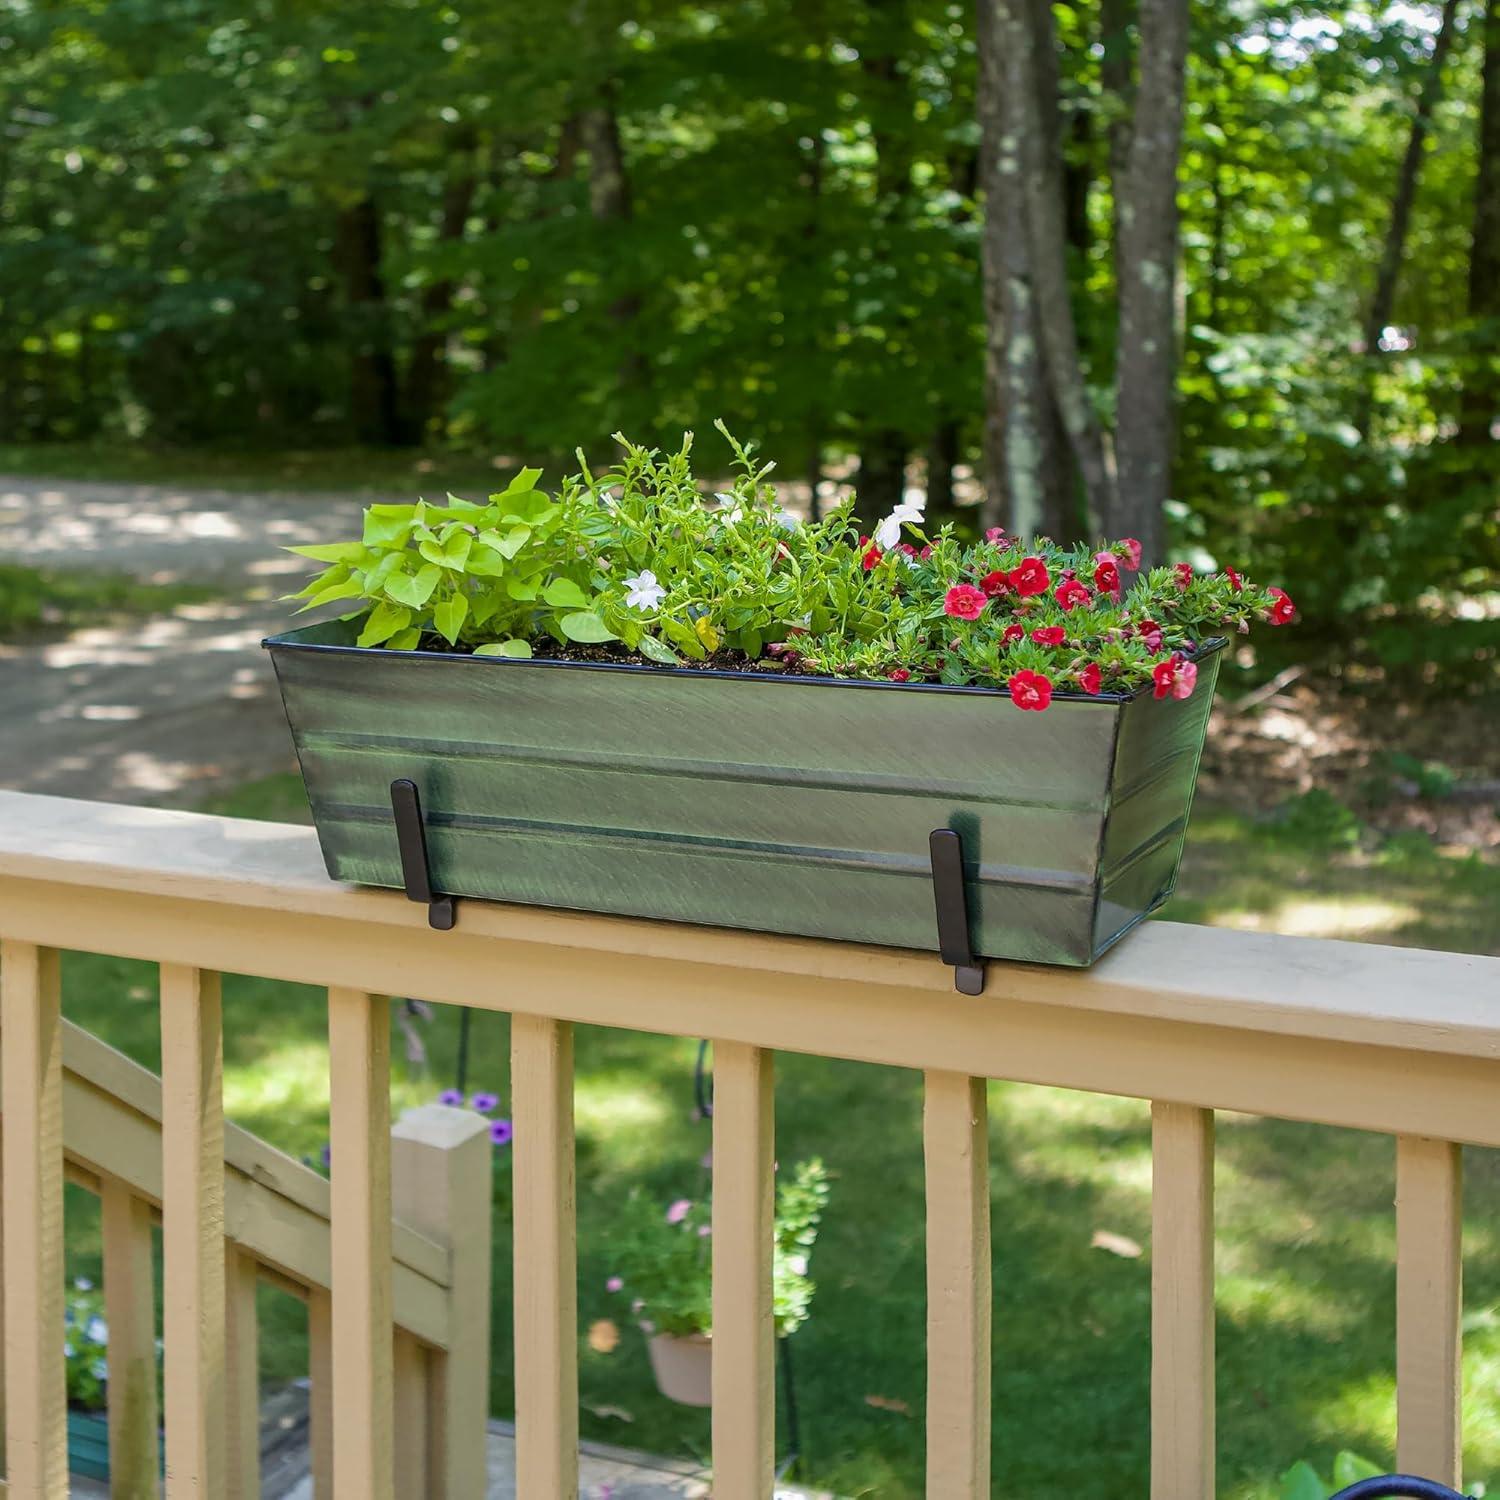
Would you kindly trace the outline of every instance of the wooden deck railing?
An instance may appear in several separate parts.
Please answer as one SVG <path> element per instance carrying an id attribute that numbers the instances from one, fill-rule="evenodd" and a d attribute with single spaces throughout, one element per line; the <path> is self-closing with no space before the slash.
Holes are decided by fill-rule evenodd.
<path id="1" fill-rule="evenodd" d="M 216 1437 L 249 1363 L 228 1334 L 246 1299 L 224 1292 L 225 1217 L 234 1215 L 235 1148 L 220 1114 L 219 970 L 328 987 L 332 1125 L 331 1298 L 322 1306 L 331 1350 L 333 1488 L 340 1500 L 380 1500 L 398 1494 L 479 1495 L 476 1488 L 423 1489 L 392 1450 L 393 1410 L 408 1411 L 401 1319 L 403 1279 L 423 1270 L 421 1240 L 391 1239 L 392 1167 L 387 1138 L 387 993 L 512 1012 L 518 1487 L 523 1500 L 569 1500 L 577 1494 L 576 1298 L 571 1025 L 580 1022 L 715 1039 L 713 1449 L 715 1500 L 766 1500 L 772 1491 L 774 1383 L 770 1290 L 774 1050 L 788 1050 L 924 1070 L 928 1272 L 927 1494 L 935 1500 L 975 1500 L 990 1493 L 990 1252 L 985 1079 L 1011 1079 L 1153 1100 L 1153 1500 L 1204 1500 L 1213 1494 L 1213 1112 L 1218 1107 L 1396 1134 L 1398 1464 L 1447 1482 L 1459 1479 L 1460 1143 L 1500 1144 L 1500 960 L 1150 924 L 1089 972 L 992 965 L 985 996 L 964 998 L 934 956 L 466 902 L 454 932 L 436 933 L 401 895 L 331 885 L 309 830 L 0 793 L 0 1048 L 3 1052 L 5 1397 L 11 1495 L 62 1495 L 61 1190 L 74 1090 L 66 1084 L 54 951 L 75 947 L 161 962 L 168 1496 L 219 1496 Z M 458 1296 L 458 1244 L 452 1246 L 448 1294 Z M 464 1421 L 438 1398 L 431 1420 Z"/>

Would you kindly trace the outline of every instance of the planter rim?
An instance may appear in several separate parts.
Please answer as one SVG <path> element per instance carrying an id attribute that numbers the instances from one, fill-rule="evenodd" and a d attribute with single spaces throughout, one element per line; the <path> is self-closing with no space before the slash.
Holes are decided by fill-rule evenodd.
<path id="1" fill-rule="evenodd" d="M 316 626 L 307 626 L 266 637 L 260 643 L 265 650 L 277 647 L 309 652 L 450 662 L 474 662 L 508 668 L 545 668 L 649 675 L 678 674 L 709 679 L 942 694 L 993 697 L 1009 701 L 1009 691 L 1002 687 L 932 683 L 898 683 L 885 680 L 786 673 L 769 673 L 619 662 L 598 662 L 553 658 L 475 657 L 473 653 L 420 650 L 398 651 L 381 646 L 363 647 L 350 643 L 316 642 L 299 639 L 302 631 Z M 1154 691 L 1151 684 L 1143 684 L 1133 692 L 1089 694 L 1074 690 L 1054 690 L 1052 700 L 1111 706 L 1132 702 Z M 1218 636 L 1201 641 L 1189 657 L 1196 663 L 1227 647 L 1228 637 Z"/>

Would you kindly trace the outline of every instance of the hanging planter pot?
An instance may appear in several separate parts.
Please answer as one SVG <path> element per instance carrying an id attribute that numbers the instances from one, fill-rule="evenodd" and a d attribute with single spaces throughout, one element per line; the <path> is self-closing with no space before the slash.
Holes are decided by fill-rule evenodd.
<path id="1" fill-rule="evenodd" d="M 648 1350 L 655 1382 L 661 1394 L 674 1402 L 688 1406 L 706 1408 L 712 1405 L 712 1348 L 710 1336 L 699 1333 L 680 1335 L 658 1333 L 648 1336 Z"/>
<path id="2" fill-rule="evenodd" d="M 419 796 L 432 889 L 445 894 L 919 949 L 938 949 L 931 833 L 951 829 L 962 844 L 961 904 L 974 957 L 1087 966 L 1167 898 L 1175 883 L 1222 641 L 1197 650 L 1197 690 L 1187 698 L 1054 692 L 1047 713 L 1025 713 L 1003 689 L 358 647 L 358 622 L 334 621 L 268 639 L 329 875 L 344 882 L 405 887 L 391 786 L 409 780 Z"/>

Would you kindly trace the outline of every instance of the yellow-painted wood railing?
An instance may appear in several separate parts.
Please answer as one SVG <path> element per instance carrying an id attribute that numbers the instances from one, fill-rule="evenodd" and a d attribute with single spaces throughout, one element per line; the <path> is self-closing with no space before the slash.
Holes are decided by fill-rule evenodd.
<path id="1" fill-rule="evenodd" d="M 401 1133 L 388 1142 L 388 1036 L 379 995 L 390 993 L 512 1012 L 518 1481 L 523 1500 L 570 1500 L 577 1494 L 576 1279 L 572 1026 L 580 1022 L 715 1040 L 713 1448 L 716 1500 L 767 1500 L 774 1452 L 770 1239 L 774 1166 L 773 1053 L 781 1049 L 923 1070 L 928 1255 L 928 1496 L 972 1500 L 990 1494 L 991 1277 L 985 1079 L 1011 1079 L 1153 1100 L 1153 1500 L 1206 1500 L 1213 1494 L 1213 1110 L 1226 1108 L 1397 1135 L 1398 1463 L 1449 1483 L 1459 1479 L 1460 1143 L 1500 1144 L 1500 960 L 1151 923 L 1088 972 L 995 965 L 982 998 L 961 997 L 934 956 L 469 902 L 445 934 L 400 895 L 330 884 L 309 830 L 0 793 L 0 1107 L 3 1111 L 6 1460 L 12 1496 L 63 1495 L 62 1188 L 65 1163 L 126 1184 L 105 1220 L 120 1297 L 138 1296 L 146 1281 L 140 1202 L 161 1203 L 168 1272 L 166 1411 L 169 1497 L 244 1492 L 253 1314 L 246 1261 L 308 1289 L 317 1475 L 341 1500 L 480 1495 L 474 1471 L 455 1472 L 483 1424 L 483 1403 L 453 1373 L 486 1353 L 470 1322 L 488 1297 L 487 1264 L 472 1253 L 478 1220 L 459 1221 L 457 1169 L 413 1171 Z M 219 971 L 325 985 L 329 996 L 334 1191 L 317 1205 L 283 1159 L 269 1183 L 244 1153 L 262 1150 L 221 1121 Z M 59 1021 L 55 951 L 73 947 L 161 963 L 165 1077 L 155 1112 L 128 1089 L 89 1088 Z M 103 1131 L 71 1120 L 123 1102 L 162 1127 L 130 1171 L 85 1157 Z M 306 1245 L 274 1214 L 292 1201 L 320 1226 Z M 127 1315 L 127 1358 L 143 1359 L 144 1313 Z M 421 1432 L 425 1466 L 403 1434 Z"/>

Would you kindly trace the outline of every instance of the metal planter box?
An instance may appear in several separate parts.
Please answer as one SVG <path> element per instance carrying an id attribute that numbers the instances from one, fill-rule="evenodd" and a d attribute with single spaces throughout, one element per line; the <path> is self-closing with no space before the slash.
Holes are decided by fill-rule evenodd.
<path id="1" fill-rule="evenodd" d="M 407 777 L 420 789 L 434 887 L 448 894 L 921 949 L 938 949 L 928 834 L 947 827 L 962 835 L 972 947 L 979 957 L 1086 966 L 1168 897 L 1175 881 L 1218 664 L 1217 651 L 1200 656 L 1197 690 L 1187 700 L 1056 695 L 1045 713 L 1021 712 L 1002 691 L 355 648 L 352 624 L 334 621 L 268 639 L 328 870 L 335 880 L 397 888 L 403 884 L 390 784 Z"/>

